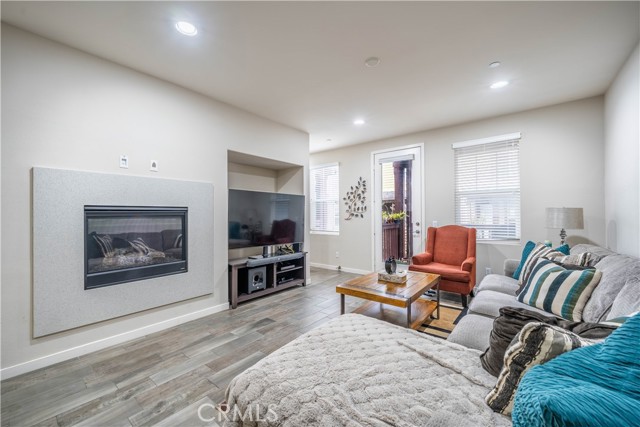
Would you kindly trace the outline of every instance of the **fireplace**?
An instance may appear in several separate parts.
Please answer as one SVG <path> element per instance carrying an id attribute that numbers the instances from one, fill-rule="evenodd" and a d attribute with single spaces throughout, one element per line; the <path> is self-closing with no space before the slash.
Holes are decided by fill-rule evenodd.
<path id="1" fill-rule="evenodd" d="M 85 290 L 156 277 L 187 272 L 187 217 L 188 209 L 184 207 L 134 207 L 112 206 L 84 206 L 85 241 Z"/>

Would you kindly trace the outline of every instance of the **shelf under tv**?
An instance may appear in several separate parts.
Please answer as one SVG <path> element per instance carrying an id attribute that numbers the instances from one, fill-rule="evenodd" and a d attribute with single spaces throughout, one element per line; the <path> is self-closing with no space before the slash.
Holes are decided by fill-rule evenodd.
<path id="1" fill-rule="evenodd" d="M 236 308 L 238 304 L 256 298 L 267 295 L 300 285 L 305 286 L 306 282 L 306 252 L 256 259 L 242 258 L 229 261 L 229 303 L 232 308 Z M 265 288 L 251 292 L 248 289 L 248 276 L 251 269 L 261 267 L 266 268 L 265 283 Z M 284 269 L 279 269 L 277 264 L 284 261 L 292 263 Z M 261 261 L 257 265 L 250 261 Z"/>

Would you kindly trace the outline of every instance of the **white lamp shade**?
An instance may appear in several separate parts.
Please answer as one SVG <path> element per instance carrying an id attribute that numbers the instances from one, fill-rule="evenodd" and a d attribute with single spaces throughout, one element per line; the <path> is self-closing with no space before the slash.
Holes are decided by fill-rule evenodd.
<path id="1" fill-rule="evenodd" d="M 579 229 L 584 229 L 583 212 L 583 208 L 546 208 L 546 228 Z"/>

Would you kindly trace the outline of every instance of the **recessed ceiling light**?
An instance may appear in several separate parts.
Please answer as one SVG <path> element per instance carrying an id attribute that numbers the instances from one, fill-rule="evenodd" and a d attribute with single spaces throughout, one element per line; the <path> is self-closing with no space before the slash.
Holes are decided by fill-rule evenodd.
<path id="1" fill-rule="evenodd" d="M 326 142 L 330 142 L 333 140 L 331 138 L 327 138 L 326 141 Z"/>
<path id="2" fill-rule="evenodd" d="M 365 120 L 361 119 L 358 119 L 354 120 L 353 124 L 359 126 L 363 125 L 365 124 Z"/>
<path id="3" fill-rule="evenodd" d="M 490 85 L 490 88 L 493 89 L 497 89 L 502 88 L 508 85 L 510 83 L 507 81 L 497 81 Z"/>
<path id="4" fill-rule="evenodd" d="M 365 60 L 365 65 L 368 67 L 375 67 L 380 64 L 380 59 L 377 57 L 370 57 Z"/>
<path id="5" fill-rule="evenodd" d="M 500 66 L 501 64 L 501 62 L 497 61 L 495 61 L 489 64 L 489 68 L 496 68 Z"/>
<path id="6" fill-rule="evenodd" d="M 180 21 L 175 24 L 177 31 L 184 35 L 189 36 L 195 36 L 198 32 L 197 28 L 192 24 L 188 22 L 184 21 Z"/>

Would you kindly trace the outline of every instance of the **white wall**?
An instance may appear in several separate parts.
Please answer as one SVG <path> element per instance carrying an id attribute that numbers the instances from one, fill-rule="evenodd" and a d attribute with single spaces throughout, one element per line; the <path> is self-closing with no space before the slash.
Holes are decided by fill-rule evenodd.
<path id="1" fill-rule="evenodd" d="M 640 105 L 640 43 L 620 71 L 605 95 L 605 211 L 607 246 L 612 250 L 631 255 L 640 256 Z"/>
<path id="2" fill-rule="evenodd" d="M 2 23 L 2 294 L 2 359 L 3 377 L 97 348 L 127 333 L 160 324 L 166 326 L 180 318 L 197 316 L 227 307 L 227 149 L 304 166 L 304 188 L 308 188 L 308 135 L 244 112 L 182 88 L 42 38 Z M 32 264 L 31 259 L 31 194 L 30 169 L 37 166 L 209 182 L 214 185 L 214 276 L 210 278 L 212 295 L 135 314 L 39 339 L 32 339 L 31 310 Z M 120 153 L 129 155 L 130 169 L 120 169 L 117 164 Z M 149 159 L 159 160 L 159 173 L 149 172 Z"/>
<path id="3" fill-rule="evenodd" d="M 587 241 L 602 245 L 605 241 L 603 171 L 603 96 L 587 99 L 446 128 L 434 130 L 313 154 L 310 160 L 311 166 L 339 161 L 341 197 L 360 175 L 372 182 L 370 156 L 371 151 L 425 142 L 424 169 L 425 225 L 435 220 L 441 225 L 454 223 L 454 188 L 452 143 L 522 131 L 521 154 L 522 241 L 549 239 L 559 244 L 559 230 L 545 229 L 545 207 L 584 207 L 585 230 L 568 230 L 570 244 Z M 372 241 L 372 213 L 370 203 L 364 219 L 340 221 L 340 236 L 311 235 L 311 263 L 371 271 L 373 254 Z M 478 244 L 478 281 L 484 276 L 485 267 L 491 267 L 494 272 L 501 272 L 504 258 L 519 258 L 522 245 L 496 244 Z M 336 250 L 341 255 L 335 259 Z"/>

